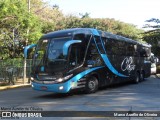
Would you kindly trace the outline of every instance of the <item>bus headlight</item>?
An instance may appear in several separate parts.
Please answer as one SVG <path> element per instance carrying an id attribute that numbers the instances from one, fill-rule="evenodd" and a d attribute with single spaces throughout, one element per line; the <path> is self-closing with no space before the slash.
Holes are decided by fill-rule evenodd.
<path id="1" fill-rule="evenodd" d="M 74 75 L 72 74 L 69 75 L 63 78 L 60 78 L 56 80 L 57 82 L 61 82 L 66 80 L 72 77 Z"/>
<path id="2" fill-rule="evenodd" d="M 55 80 L 58 82 L 62 82 L 64 80 L 61 78 L 57 79 L 59 80 Z"/>
<path id="3" fill-rule="evenodd" d="M 30 80 L 33 81 L 35 79 L 32 77 L 30 77 Z"/>

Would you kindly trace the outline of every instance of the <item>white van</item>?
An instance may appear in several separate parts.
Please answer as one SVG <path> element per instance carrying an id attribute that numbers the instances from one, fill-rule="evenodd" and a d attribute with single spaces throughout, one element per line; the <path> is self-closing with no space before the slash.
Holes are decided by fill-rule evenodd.
<path id="1" fill-rule="evenodd" d="M 159 61 L 160 60 L 156 57 L 155 57 L 153 53 L 151 53 L 151 74 L 156 74 L 157 71 L 155 70 L 157 69 L 156 66 L 156 65 Z"/>

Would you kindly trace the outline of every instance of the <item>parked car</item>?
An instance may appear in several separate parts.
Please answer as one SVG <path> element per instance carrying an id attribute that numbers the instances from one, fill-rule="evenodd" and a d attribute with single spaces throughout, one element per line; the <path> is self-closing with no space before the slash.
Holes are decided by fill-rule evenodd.
<path id="1" fill-rule="evenodd" d="M 151 63 L 151 74 L 156 74 L 157 73 L 156 69 L 157 71 L 156 64 L 157 63 Z"/>
<path id="2" fill-rule="evenodd" d="M 156 74 L 157 72 L 157 64 L 159 61 L 160 60 L 156 57 L 155 57 L 153 53 L 151 53 L 151 74 Z"/>

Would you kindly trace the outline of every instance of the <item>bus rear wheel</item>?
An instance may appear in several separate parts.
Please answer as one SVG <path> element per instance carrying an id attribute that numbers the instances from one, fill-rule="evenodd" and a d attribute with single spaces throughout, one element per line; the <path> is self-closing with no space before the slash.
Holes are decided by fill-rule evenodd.
<path id="1" fill-rule="evenodd" d="M 133 81 L 136 85 L 137 84 L 140 82 L 140 75 L 138 71 L 135 75 L 135 77 Z"/>
<path id="2" fill-rule="evenodd" d="M 144 81 L 145 74 L 143 73 L 145 72 L 141 72 L 140 77 L 140 81 Z"/>
<path id="3" fill-rule="evenodd" d="M 89 77 L 86 83 L 86 87 L 85 92 L 89 94 L 90 93 L 95 93 L 98 89 L 98 81 L 96 77 L 92 76 L 93 77 Z"/>

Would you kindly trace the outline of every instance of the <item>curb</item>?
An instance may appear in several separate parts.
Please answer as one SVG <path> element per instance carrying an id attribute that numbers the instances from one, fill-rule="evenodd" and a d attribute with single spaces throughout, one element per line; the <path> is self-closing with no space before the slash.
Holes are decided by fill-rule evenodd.
<path id="1" fill-rule="evenodd" d="M 30 87 L 32 85 L 29 84 L 24 84 L 20 85 L 16 85 L 6 86 L 2 86 L 0 87 L 0 91 L 3 91 L 4 90 L 17 88 Z"/>
<path id="2" fill-rule="evenodd" d="M 156 74 L 156 77 L 159 78 L 160 78 L 160 74 Z"/>

